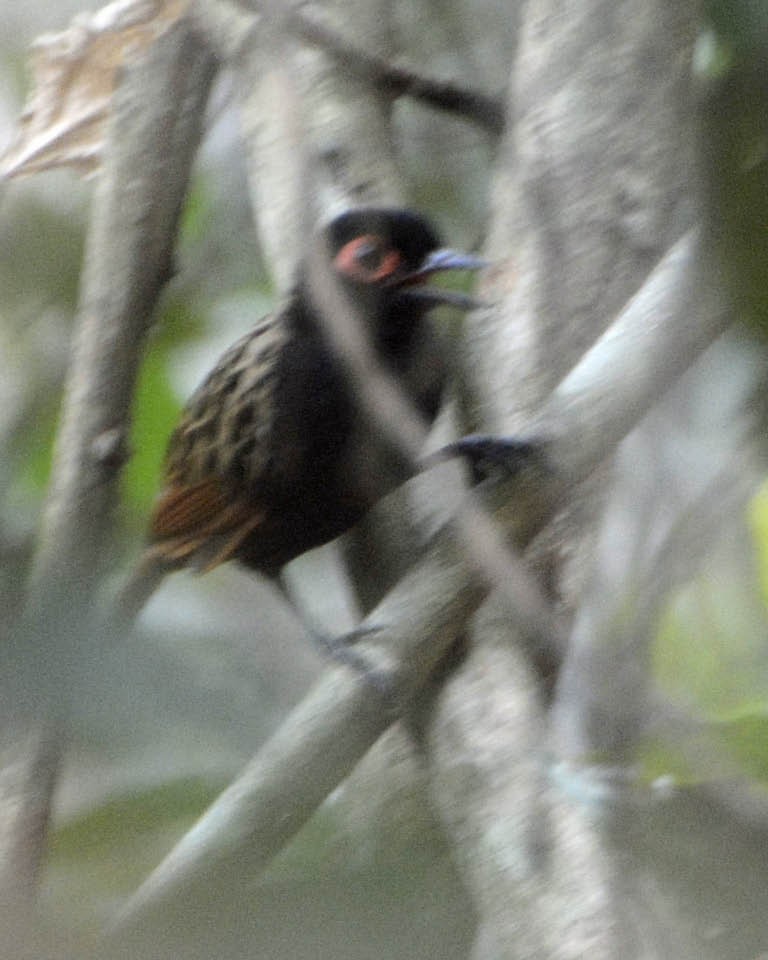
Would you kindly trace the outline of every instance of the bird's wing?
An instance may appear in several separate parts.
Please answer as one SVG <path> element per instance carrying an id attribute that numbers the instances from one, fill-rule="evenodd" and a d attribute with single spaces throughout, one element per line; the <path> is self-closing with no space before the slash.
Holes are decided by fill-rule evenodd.
<path id="1" fill-rule="evenodd" d="M 267 511 L 254 500 L 253 491 L 263 482 L 272 457 L 275 367 L 286 339 L 285 324 L 274 317 L 267 318 L 229 348 L 189 400 L 168 446 L 165 485 L 154 507 L 150 526 L 148 556 L 172 568 L 191 564 L 205 571 L 234 557 L 245 539 L 263 523 Z"/>
<path id="2" fill-rule="evenodd" d="M 232 499 L 226 492 L 221 482 L 214 477 L 191 484 L 169 481 L 155 505 L 150 528 L 151 553 L 162 558 L 171 567 L 197 561 L 203 570 L 208 570 L 234 557 L 242 543 L 264 520 L 265 512 L 244 499 Z"/>

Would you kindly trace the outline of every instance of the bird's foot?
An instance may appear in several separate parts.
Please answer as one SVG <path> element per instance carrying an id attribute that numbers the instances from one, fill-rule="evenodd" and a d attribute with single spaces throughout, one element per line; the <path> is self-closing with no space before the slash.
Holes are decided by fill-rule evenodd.
<path id="1" fill-rule="evenodd" d="M 483 434 L 470 434 L 441 448 L 427 458 L 427 465 L 457 457 L 461 457 L 467 460 L 472 468 L 476 481 L 486 480 L 501 471 L 508 475 L 513 476 L 527 467 L 546 468 L 546 460 L 543 446 L 538 440 Z"/>
<path id="2" fill-rule="evenodd" d="M 395 703 L 395 695 L 393 679 L 389 673 L 373 665 L 363 653 L 355 648 L 356 642 L 380 631 L 382 627 L 374 625 L 361 625 L 344 634 L 331 635 L 313 628 L 310 632 L 312 639 L 323 652 L 335 661 L 351 668 L 360 676 L 362 680 L 381 696 L 390 707 Z"/>

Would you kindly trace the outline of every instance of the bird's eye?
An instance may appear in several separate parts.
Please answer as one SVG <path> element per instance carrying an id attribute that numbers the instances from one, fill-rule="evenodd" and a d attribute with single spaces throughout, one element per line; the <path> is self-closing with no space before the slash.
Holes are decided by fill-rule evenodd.
<path id="1" fill-rule="evenodd" d="M 385 245 L 379 236 L 371 235 L 362 235 L 346 243 L 335 257 L 334 264 L 337 270 L 346 277 L 364 283 L 374 283 L 386 280 L 394 274 L 402 260 L 400 253 L 396 250 Z"/>

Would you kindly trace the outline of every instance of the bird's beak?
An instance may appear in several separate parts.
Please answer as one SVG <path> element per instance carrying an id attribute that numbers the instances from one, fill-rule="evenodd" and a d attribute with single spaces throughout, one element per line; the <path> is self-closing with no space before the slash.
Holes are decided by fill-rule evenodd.
<path id="1" fill-rule="evenodd" d="M 401 285 L 408 288 L 408 295 L 432 305 L 447 304 L 463 309 L 472 309 L 482 305 L 480 301 L 470 295 L 457 291 L 424 285 L 426 280 L 434 274 L 449 270 L 477 270 L 488 266 L 488 262 L 473 255 L 445 248 L 441 248 L 429 253 L 418 269 L 412 272 L 400 281 Z"/>
<path id="2" fill-rule="evenodd" d="M 446 248 L 440 248 L 430 253 L 425 259 L 419 269 L 409 276 L 414 277 L 426 277 L 438 272 L 449 270 L 476 270 L 488 266 L 488 261 L 473 255 Z"/>

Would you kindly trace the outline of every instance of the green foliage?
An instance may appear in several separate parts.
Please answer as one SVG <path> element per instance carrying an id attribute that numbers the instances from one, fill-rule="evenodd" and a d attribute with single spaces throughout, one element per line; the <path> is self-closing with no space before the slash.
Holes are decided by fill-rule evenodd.
<path id="1" fill-rule="evenodd" d="M 757 573 L 763 602 L 768 609 L 768 481 L 766 481 L 751 501 L 749 516 L 755 547 Z"/>
<path id="2" fill-rule="evenodd" d="M 183 210 L 179 230 L 181 244 L 190 246 L 205 243 L 211 220 L 215 215 L 212 200 L 206 179 L 198 175 L 194 180 Z"/>
<path id="3" fill-rule="evenodd" d="M 641 741 L 635 759 L 636 768 L 640 781 L 646 784 L 657 783 L 661 781 L 671 782 L 676 787 L 689 786 L 701 781 L 702 777 L 696 772 L 679 745 L 648 737 Z"/>
<path id="4" fill-rule="evenodd" d="M 730 755 L 744 772 L 762 783 L 768 786 L 768 704 L 762 702 L 754 705 L 746 706 L 729 717 L 723 719 L 717 726 L 724 745 Z"/>
<path id="5" fill-rule="evenodd" d="M 662 620 L 655 647 L 655 674 L 660 685 L 677 699 L 692 701 L 709 716 L 719 716 L 736 708 L 747 699 L 758 696 L 765 682 L 765 670 L 759 670 L 761 652 L 756 645 L 763 622 L 750 594 L 749 586 L 721 573 L 703 575 L 680 591 L 669 606 Z"/>
<path id="6" fill-rule="evenodd" d="M 768 608 L 768 481 L 751 500 L 747 513 L 748 531 L 751 535 L 754 560 L 743 568 L 728 569 L 727 563 L 721 561 L 676 593 L 662 618 L 655 651 L 655 674 L 660 684 L 667 690 L 683 693 L 686 699 L 694 701 L 706 714 L 720 718 L 731 715 L 746 703 L 768 702 L 765 696 L 768 666 L 765 661 L 766 612 Z"/>
<path id="7" fill-rule="evenodd" d="M 130 514 L 145 517 L 152 499 L 158 488 L 160 470 L 168 437 L 179 412 L 179 401 L 170 387 L 168 375 L 168 354 L 163 351 L 150 351 L 142 367 L 136 393 L 131 443 L 132 455 L 123 473 L 122 482 L 124 503 Z"/>
<path id="8" fill-rule="evenodd" d="M 647 741 L 637 756 L 645 778 L 652 780 L 661 775 L 671 776 L 678 783 L 694 783 L 713 775 L 702 767 L 702 758 L 720 755 L 735 764 L 742 773 L 768 786 L 768 665 L 765 661 L 766 613 L 768 606 L 768 482 L 753 499 L 747 512 L 755 551 L 755 576 L 753 582 L 744 570 L 708 572 L 678 592 L 665 613 L 657 636 L 654 667 L 657 681 L 674 703 L 691 703 L 701 722 L 693 743 Z"/>
<path id="9" fill-rule="evenodd" d="M 82 922 L 92 923 L 112 909 L 115 899 L 131 892 L 157 863 L 163 850 L 169 850 L 224 786 L 197 777 L 181 779 L 119 795 L 70 820 L 54 832 L 51 841 L 50 869 L 47 884 L 47 897 L 55 911 L 70 918 L 80 917 Z"/>
<path id="10" fill-rule="evenodd" d="M 151 335 L 139 375 L 134 402 L 131 441 L 132 454 L 123 474 L 122 483 L 124 503 L 130 515 L 145 519 L 151 502 L 158 488 L 160 470 L 169 436 L 180 410 L 180 400 L 171 386 L 170 371 L 178 348 L 201 335 L 205 328 L 204 318 L 187 302 L 176 296 L 167 304 Z"/>
<path id="11" fill-rule="evenodd" d="M 56 395 L 38 403 L 34 414 L 23 436 L 17 437 L 12 454 L 18 462 L 18 471 L 16 475 L 16 484 L 24 497 L 36 500 L 42 499 L 48 485 L 50 477 L 54 445 L 59 421 L 59 403 L 60 397 Z"/>
<path id="12" fill-rule="evenodd" d="M 723 779 L 723 763 L 727 764 L 726 776 L 735 774 L 747 777 L 764 788 L 768 788 L 768 706 L 764 702 L 744 706 L 730 715 L 704 723 L 699 727 L 666 740 L 646 738 L 641 744 L 636 757 L 642 780 L 649 783 L 662 779 L 671 780 L 675 786 L 693 786 L 702 782 Z"/>

